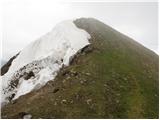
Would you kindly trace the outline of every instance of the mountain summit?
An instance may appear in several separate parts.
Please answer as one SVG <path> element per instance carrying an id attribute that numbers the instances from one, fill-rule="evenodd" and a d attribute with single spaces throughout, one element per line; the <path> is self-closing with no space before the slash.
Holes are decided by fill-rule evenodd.
<path id="1" fill-rule="evenodd" d="M 59 24 L 50 32 L 33 42 L 21 51 L 15 56 L 5 65 L 1 68 L 2 88 L 2 118 L 24 118 L 27 114 L 32 118 L 158 118 L 159 85 L 158 72 L 158 55 L 128 37 L 99 21 L 92 18 L 82 18 L 72 21 L 66 21 Z"/>

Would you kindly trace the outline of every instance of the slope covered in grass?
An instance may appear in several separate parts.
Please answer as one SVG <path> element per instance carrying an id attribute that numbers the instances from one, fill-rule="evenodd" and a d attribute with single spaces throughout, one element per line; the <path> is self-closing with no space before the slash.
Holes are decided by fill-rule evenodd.
<path id="1" fill-rule="evenodd" d="M 139 44 L 130 38 L 118 32 L 106 25 L 94 19 L 81 18 L 74 21 L 77 27 L 84 29 L 91 35 L 90 45 L 81 50 L 74 58 L 71 62 L 70 66 L 62 68 L 57 76 L 54 81 L 50 81 L 42 88 L 38 90 L 21 97 L 17 100 L 10 103 L 2 108 L 2 118 L 22 118 L 24 114 L 31 114 L 33 118 L 158 118 L 158 103 L 159 99 L 158 72 L 158 55 L 157 55 L 148 49 Z"/>

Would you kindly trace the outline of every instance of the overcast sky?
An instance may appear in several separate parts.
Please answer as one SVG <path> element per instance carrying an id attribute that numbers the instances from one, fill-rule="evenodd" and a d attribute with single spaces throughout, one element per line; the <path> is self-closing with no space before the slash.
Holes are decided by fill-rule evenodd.
<path id="1" fill-rule="evenodd" d="M 147 3 L 145 2 L 141 3 L 121 2 L 117 3 L 117 2 L 112 3 L 106 2 L 107 3 L 91 2 L 80 2 L 76 3 L 70 2 L 53 2 L 53 0 L 6 0 L 3 4 L 3 38 L 2 43 L 3 55 L 3 59 L 6 60 L 13 56 L 26 46 L 26 45 L 40 37 L 51 30 L 56 24 L 64 20 L 82 17 L 93 17 L 98 19 L 106 24 L 107 24 L 121 32 L 129 36 L 142 44 L 152 50 L 158 53 L 158 4 L 151 2 Z"/>

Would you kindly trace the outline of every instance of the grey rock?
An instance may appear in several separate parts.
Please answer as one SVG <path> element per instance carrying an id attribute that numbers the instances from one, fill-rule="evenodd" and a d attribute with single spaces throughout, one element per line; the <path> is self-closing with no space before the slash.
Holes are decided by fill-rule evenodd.
<path id="1" fill-rule="evenodd" d="M 32 117 L 32 115 L 31 114 L 27 114 L 23 116 L 23 119 L 31 119 Z"/>

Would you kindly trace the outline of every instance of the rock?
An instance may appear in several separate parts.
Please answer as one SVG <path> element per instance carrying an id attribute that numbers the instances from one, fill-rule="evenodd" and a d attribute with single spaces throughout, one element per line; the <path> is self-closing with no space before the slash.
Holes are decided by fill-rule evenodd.
<path id="1" fill-rule="evenodd" d="M 12 94 L 8 97 L 8 100 L 11 102 L 15 95 L 15 93 L 14 93 Z"/>
<path id="2" fill-rule="evenodd" d="M 66 104 L 67 102 L 67 100 L 63 99 L 61 102 L 62 104 Z"/>
<path id="3" fill-rule="evenodd" d="M 70 103 L 73 104 L 73 100 L 71 100 Z"/>
<path id="4" fill-rule="evenodd" d="M 70 79 L 72 77 L 68 76 L 67 75 L 66 79 Z"/>
<path id="5" fill-rule="evenodd" d="M 85 54 L 89 53 L 93 51 L 93 47 L 90 45 L 88 45 L 86 46 L 80 50 L 80 53 L 85 53 Z"/>
<path id="6" fill-rule="evenodd" d="M 24 79 L 27 80 L 31 78 L 31 77 L 35 77 L 34 73 L 33 72 L 33 71 L 28 72 L 30 73 L 24 73 Z"/>
<path id="7" fill-rule="evenodd" d="M 88 105 L 90 105 L 92 101 L 92 99 L 89 99 L 86 101 Z"/>
<path id="8" fill-rule="evenodd" d="M 119 100 L 116 100 L 116 103 L 119 103 Z"/>
<path id="9" fill-rule="evenodd" d="M 73 76 L 77 76 L 79 74 L 77 72 L 72 69 L 71 72 L 72 77 Z"/>
<path id="10" fill-rule="evenodd" d="M 63 71 L 62 75 L 65 76 L 69 75 L 69 71 Z"/>
<path id="11" fill-rule="evenodd" d="M 32 117 L 32 115 L 31 114 L 27 114 L 23 116 L 23 119 L 31 119 Z"/>
<path id="12" fill-rule="evenodd" d="M 59 91 L 59 88 L 55 88 L 53 91 L 53 93 L 55 93 Z"/>
<path id="13" fill-rule="evenodd" d="M 79 82 L 82 84 L 84 84 L 84 81 L 82 80 Z"/>
<path id="14" fill-rule="evenodd" d="M 2 76 L 6 73 L 7 73 L 11 65 L 13 60 L 19 55 L 19 53 L 17 54 L 11 58 L 10 59 L 6 64 L 2 66 L 0 72 L 1 70 L 0 75 Z"/>
<path id="15" fill-rule="evenodd" d="M 77 56 L 77 54 L 72 56 L 69 58 L 69 63 L 70 65 L 74 63 L 74 61 Z"/>
<path id="16" fill-rule="evenodd" d="M 17 100 L 12 100 L 11 103 L 13 104 L 17 103 Z"/>
<path id="17" fill-rule="evenodd" d="M 26 115 L 28 114 L 25 112 L 21 112 L 19 113 L 17 114 L 19 115 L 14 115 L 18 118 L 22 118 Z"/>
<path id="18" fill-rule="evenodd" d="M 76 72 L 72 73 L 73 76 L 77 76 L 78 74 L 79 73 Z"/>
<path id="19" fill-rule="evenodd" d="M 10 86 L 12 89 L 17 87 L 18 83 L 19 83 L 19 79 L 13 79 L 10 84 Z"/>
<path id="20" fill-rule="evenodd" d="M 120 93 L 115 94 L 118 96 L 120 96 Z"/>
<path id="21" fill-rule="evenodd" d="M 56 107 L 57 103 L 57 102 L 55 102 L 54 104 Z"/>
<path id="22" fill-rule="evenodd" d="M 84 73 L 89 76 L 92 74 L 88 73 Z"/>
<path id="23" fill-rule="evenodd" d="M 87 82 L 87 80 L 81 80 L 80 83 L 83 84 Z"/>

